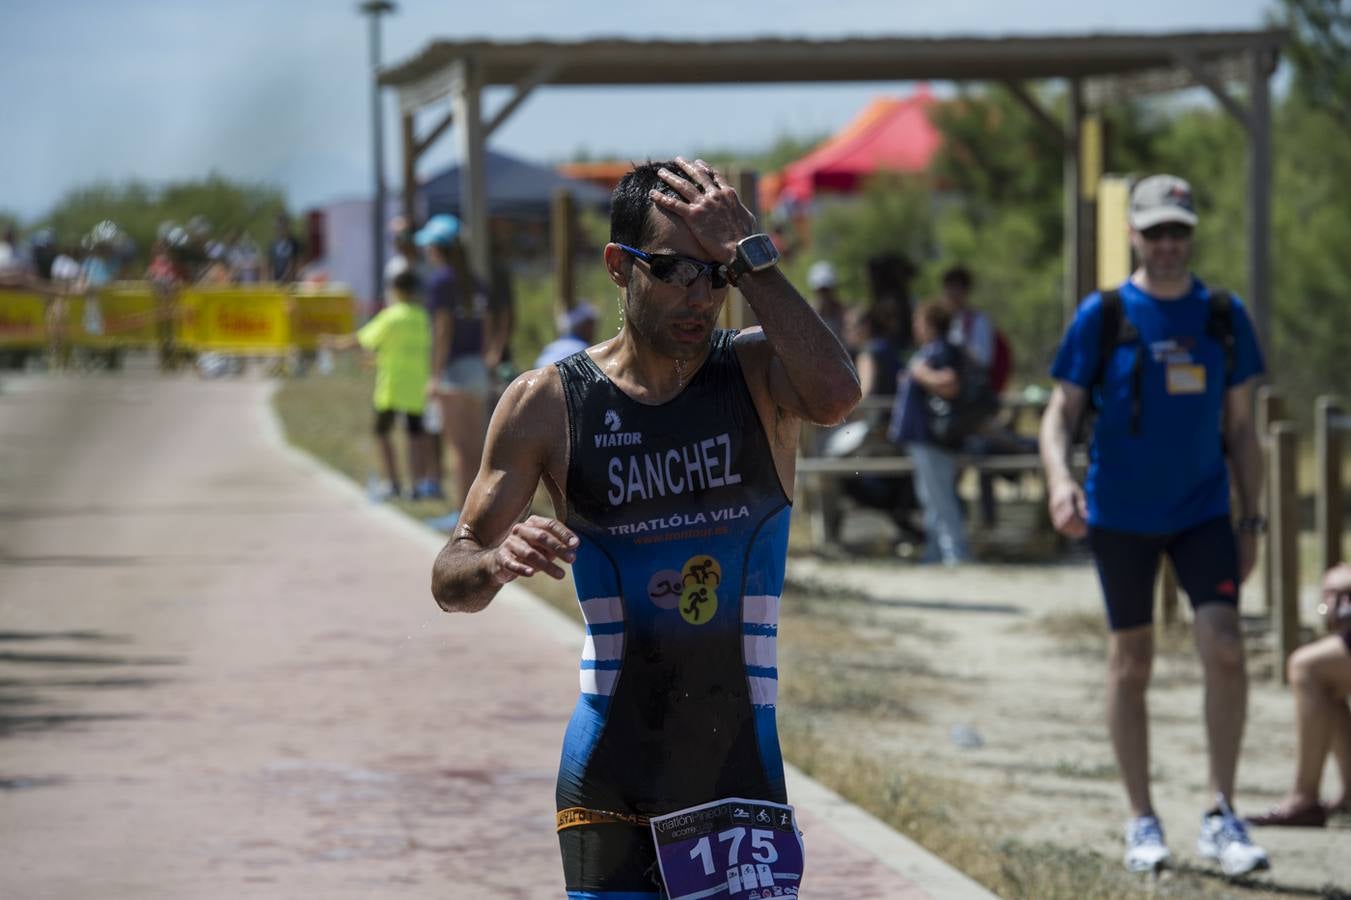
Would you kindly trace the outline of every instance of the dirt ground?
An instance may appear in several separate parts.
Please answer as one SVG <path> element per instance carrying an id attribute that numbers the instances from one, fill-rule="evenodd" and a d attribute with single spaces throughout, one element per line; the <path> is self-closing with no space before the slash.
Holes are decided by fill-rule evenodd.
<path id="1" fill-rule="evenodd" d="M 972 787 L 981 818 L 1020 842 L 1095 852 L 1118 860 L 1126 811 L 1104 722 L 1104 636 L 1096 579 L 1086 559 L 1055 565 L 974 566 L 953 570 L 905 565 L 881 558 L 833 560 L 798 557 L 790 561 L 783 641 L 810 657 L 812 650 L 793 639 L 792 627 L 835 627 L 843 645 L 829 676 L 875 690 L 880 678 L 887 686 L 861 710 L 840 702 L 814 704 L 813 715 L 833 724 L 815 726 L 851 734 L 860 745 L 898 761 L 900 766 Z M 1162 636 L 1149 699 L 1154 796 L 1176 861 L 1186 870 L 1211 868 L 1194 853 L 1197 827 L 1208 801 L 1200 667 L 1184 628 Z M 1274 680 L 1269 636 L 1256 609 L 1244 617 L 1252 678 L 1247 733 L 1239 768 L 1239 813 L 1264 810 L 1284 793 L 1293 775 L 1293 708 L 1287 691 Z M 1254 837 L 1269 850 L 1274 868 L 1233 895 L 1322 896 L 1333 888 L 1351 892 L 1351 822 L 1343 818 L 1328 829 L 1254 829 Z M 787 707 L 796 699 L 811 705 L 825 671 L 807 658 L 780 660 Z M 1316 595 L 1306 591 L 1304 621 L 1313 623 Z M 1325 797 L 1335 790 L 1337 777 L 1330 762 L 1324 780 Z"/>

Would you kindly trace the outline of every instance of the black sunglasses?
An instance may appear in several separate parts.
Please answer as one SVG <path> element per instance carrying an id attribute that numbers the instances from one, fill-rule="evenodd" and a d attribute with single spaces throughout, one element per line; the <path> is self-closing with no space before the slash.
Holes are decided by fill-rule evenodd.
<path id="1" fill-rule="evenodd" d="M 1141 230 L 1141 235 L 1148 241 L 1156 241 L 1165 237 L 1179 241 L 1189 239 L 1193 232 L 1192 226 L 1175 222 L 1155 225 Z"/>
<path id="2" fill-rule="evenodd" d="M 616 245 L 635 258 L 647 263 L 654 278 L 665 283 L 683 287 L 688 287 L 705 274 L 709 275 L 711 289 L 716 290 L 724 288 L 728 283 L 722 272 L 722 265 L 673 254 L 655 254 L 640 250 L 618 242 Z"/>

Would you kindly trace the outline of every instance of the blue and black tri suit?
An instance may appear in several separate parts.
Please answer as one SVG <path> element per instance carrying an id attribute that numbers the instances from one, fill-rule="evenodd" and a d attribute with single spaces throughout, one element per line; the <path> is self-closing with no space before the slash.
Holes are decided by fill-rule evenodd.
<path id="1" fill-rule="evenodd" d="M 658 815 L 730 796 L 786 802 L 782 760 L 776 731 L 776 640 L 791 508 L 733 346 L 734 331 L 717 331 L 706 361 L 678 396 L 659 406 L 630 400 L 583 351 L 558 362 L 568 410 L 567 525 L 582 539 L 572 568 L 586 625 L 586 641 L 580 670 L 581 694 L 567 730 L 556 789 L 560 819 L 590 823 L 559 829 L 568 897 L 634 900 L 659 897 L 655 853 L 649 828 L 612 819 Z"/>

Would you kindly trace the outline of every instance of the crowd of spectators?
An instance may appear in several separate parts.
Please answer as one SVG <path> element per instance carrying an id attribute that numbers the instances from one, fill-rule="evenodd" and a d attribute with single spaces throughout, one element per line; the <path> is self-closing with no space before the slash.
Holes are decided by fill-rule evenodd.
<path id="1" fill-rule="evenodd" d="M 38 228 L 23 242 L 13 226 L 0 233 L 0 286 L 31 288 L 58 293 L 82 293 L 119 280 L 144 279 L 160 285 L 209 284 L 289 283 L 323 280 L 318 235 L 299 238 L 288 215 L 277 216 L 273 238 L 264 249 L 244 229 L 237 227 L 215 228 L 204 216 L 193 216 L 183 223 L 167 220 L 161 223 L 146 255 L 149 264 L 140 267 L 141 249 L 129 232 L 112 220 L 102 220 L 77 239 L 60 236 L 50 227 Z"/>

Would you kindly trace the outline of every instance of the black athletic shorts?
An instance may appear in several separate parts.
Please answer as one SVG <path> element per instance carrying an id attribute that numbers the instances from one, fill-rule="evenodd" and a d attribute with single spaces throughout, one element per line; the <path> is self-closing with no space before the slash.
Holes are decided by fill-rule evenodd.
<path id="1" fill-rule="evenodd" d="M 392 430 L 396 416 L 401 415 L 406 416 L 406 432 L 410 435 L 419 435 L 423 433 L 422 415 L 412 413 L 400 413 L 393 410 L 375 410 L 375 434 L 382 436 L 388 435 Z"/>
<path id="2" fill-rule="evenodd" d="M 654 899 L 663 896 L 654 842 L 650 829 L 622 823 L 606 823 L 571 827 L 558 832 L 566 886 L 569 896 L 594 892 L 616 892 L 640 894 L 650 893 Z"/>
<path id="3" fill-rule="evenodd" d="M 1181 587 L 1187 594 L 1193 609 L 1208 603 L 1224 603 L 1237 607 L 1239 600 L 1239 580 L 1237 542 L 1229 516 L 1222 516 L 1177 533 L 1161 535 L 1137 534 L 1090 527 L 1089 539 L 1103 592 L 1110 630 L 1118 631 L 1152 624 L 1154 591 L 1159 561 L 1164 552 L 1169 556 Z"/>

